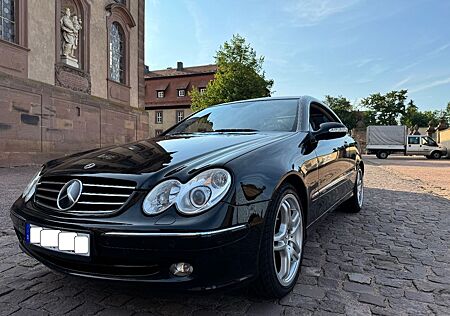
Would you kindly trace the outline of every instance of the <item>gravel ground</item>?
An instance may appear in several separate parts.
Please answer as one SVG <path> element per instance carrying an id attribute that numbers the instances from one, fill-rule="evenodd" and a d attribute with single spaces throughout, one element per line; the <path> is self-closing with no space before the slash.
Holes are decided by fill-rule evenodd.
<path id="1" fill-rule="evenodd" d="M 382 166 L 386 169 L 400 177 L 406 179 L 411 180 L 415 185 L 420 187 L 427 192 L 441 196 L 450 199 L 450 159 L 430 160 L 422 156 L 399 156 L 393 155 L 384 160 L 378 159 L 371 155 L 366 155 L 365 160 L 373 164 Z"/>
<path id="2" fill-rule="evenodd" d="M 416 184 L 415 179 L 410 179 L 383 167 L 368 163 L 366 169 L 365 206 L 359 214 L 348 214 L 338 211 L 331 213 L 311 232 L 305 248 L 303 265 L 298 283 L 291 294 L 280 300 L 268 301 L 253 297 L 246 289 L 199 294 L 162 292 L 142 286 L 88 280 L 55 273 L 21 252 L 15 237 L 9 217 L 9 208 L 37 168 L 30 167 L 24 168 L 0 169 L 0 301 L 0 315 L 29 315 L 67 314 L 74 315 L 136 315 L 140 314 L 157 315 L 321 315 L 334 314 L 369 315 L 450 315 L 450 200 Z"/>

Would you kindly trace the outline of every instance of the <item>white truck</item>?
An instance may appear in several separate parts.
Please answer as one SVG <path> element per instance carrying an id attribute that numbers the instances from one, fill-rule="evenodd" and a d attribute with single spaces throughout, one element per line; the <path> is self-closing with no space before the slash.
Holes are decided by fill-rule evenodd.
<path id="1" fill-rule="evenodd" d="M 429 159 L 439 159 L 443 156 L 447 156 L 447 149 L 446 147 L 436 143 L 431 137 L 424 135 L 408 135 L 408 130 L 406 126 L 368 126 L 367 131 L 367 143 L 366 150 L 368 154 L 375 154 L 380 159 L 386 159 L 390 154 L 397 153 L 401 153 L 405 155 L 423 155 Z"/>

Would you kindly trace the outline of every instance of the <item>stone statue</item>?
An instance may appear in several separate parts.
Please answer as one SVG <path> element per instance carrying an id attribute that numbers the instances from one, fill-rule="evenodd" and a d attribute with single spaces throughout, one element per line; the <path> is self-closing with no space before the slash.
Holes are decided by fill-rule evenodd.
<path id="1" fill-rule="evenodd" d="M 444 118 L 446 117 L 442 117 L 439 122 L 439 126 L 438 124 L 437 128 L 439 131 L 447 129 L 449 127 L 446 119 Z"/>
<path id="2" fill-rule="evenodd" d="M 434 136 L 433 135 L 436 131 L 436 129 L 434 125 L 435 125 L 433 121 L 431 119 L 428 124 L 429 124 L 429 126 L 426 131 L 427 135 L 430 137 Z"/>
<path id="3" fill-rule="evenodd" d="M 72 47 L 72 56 L 74 56 L 74 53 L 78 46 L 79 40 L 79 32 L 82 28 L 82 23 L 81 19 L 78 18 L 77 15 L 73 15 L 72 18 L 73 25 L 75 30 L 75 42 L 73 46 Z"/>
<path id="4" fill-rule="evenodd" d="M 414 126 L 414 130 L 413 135 L 421 135 L 419 131 L 419 127 L 417 124 Z"/>
<path id="5" fill-rule="evenodd" d="M 411 126 L 409 130 L 409 135 L 414 135 L 414 126 Z"/>
<path id="6" fill-rule="evenodd" d="M 82 21 L 75 15 L 71 16 L 71 12 L 70 8 L 65 8 L 65 14 L 60 18 L 60 23 L 62 34 L 62 49 L 63 61 L 72 66 L 78 67 L 78 62 L 75 55 L 75 52 L 78 46 L 79 41 L 78 40 L 79 32 L 82 28 Z"/>

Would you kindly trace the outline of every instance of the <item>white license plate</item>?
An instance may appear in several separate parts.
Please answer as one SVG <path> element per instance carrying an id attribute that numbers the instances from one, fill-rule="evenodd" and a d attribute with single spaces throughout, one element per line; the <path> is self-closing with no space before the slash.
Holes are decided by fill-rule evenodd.
<path id="1" fill-rule="evenodd" d="M 89 234 L 83 233 L 73 232 L 56 229 L 47 228 L 26 223 L 26 242 L 33 245 L 56 251 L 78 255 L 89 256 L 90 252 L 90 238 Z"/>

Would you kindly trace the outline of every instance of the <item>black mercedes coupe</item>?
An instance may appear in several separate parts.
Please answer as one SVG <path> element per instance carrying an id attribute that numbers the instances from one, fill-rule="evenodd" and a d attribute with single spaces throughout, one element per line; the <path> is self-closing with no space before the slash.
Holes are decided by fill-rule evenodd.
<path id="1" fill-rule="evenodd" d="M 22 250 L 49 267 L 72 275 L 103 279 L 148 282 L 158 287 L 173 286 L 180 289 L 207 290 L 239 283 L 251 283 L 266 297 L 283 297 L 293 288 L 299 275 L 307 230 L 328 212 L 339 206 L 349 212 L 358 212 L 362 207 L 364 165 L 356 143 L 334 112 L 313 97 L 296 97 L 256 99 L 217 105 L 195 113 L 155 138 L 119 146 L 93 150 L 50 161 L 43 165 L 11 208 L 11 216 Z"/>

